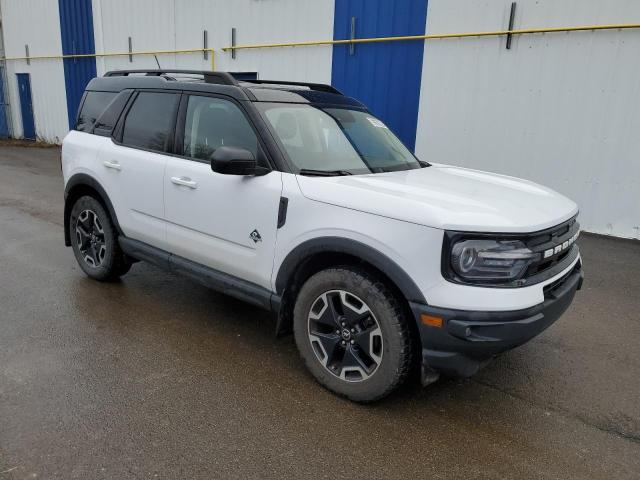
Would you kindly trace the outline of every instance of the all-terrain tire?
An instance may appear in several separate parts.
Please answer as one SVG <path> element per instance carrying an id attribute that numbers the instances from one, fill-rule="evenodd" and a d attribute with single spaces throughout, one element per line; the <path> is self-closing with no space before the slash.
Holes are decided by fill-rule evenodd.
<path id="1" fill-rule="evenodd" d="M 373 402 L 386 396 L 399 386 L 408 376 L 412 363 L 412 342 L 405 311 L 400 300 L 385 282 L 365 270 L 347 266 L 323 270 L 310 277 L 301 288 L 294 307 L 294 336 L 301 356 L 310 372 L 323 386 L 336 393 L 357 402 Z M 364 337 L 367 331 L 375 331 L 379 350 L 374 355 L 375 345 L 371 335 Z M 347 363 L 363 366 L 359 371 L 346 371 Z M 367 316 L 367 308 L 372 315 L 359 328 L 357 319 Z M 330 330 L 330 316 L 338 319 L 334 331 Z M 338 336 L 339 344 L 332 350 L 333 340 L 329 335 Z M 369 345 L 369 362 L 363 361 L 367 355 L 367 345 Z M 340 348 L 346 349 L 340 358 Z M 346 358 L 359 360 L 347 362 Z M 333 357 L 326 352 L 335 352 Z M 350 331 L 344 333 L 343 327 Z M 366 348 L 357 348 L 364 344 Z M 329 310 L 331 303 L 333 310 Z"/>
<path id="2" fill-rule="evenodd" d="M 92 196 L 82 196 L 76 200 L 71 210 L 69 223 L 71 243 L 74 254 L 79 265 L 86 274 L 93 279 L 100 281 L 112 281 L 127 273 L 131 267 L 131 262 L 122 251 L 118 242 L 118 234 L 108 213 L 101 203 Z"/>

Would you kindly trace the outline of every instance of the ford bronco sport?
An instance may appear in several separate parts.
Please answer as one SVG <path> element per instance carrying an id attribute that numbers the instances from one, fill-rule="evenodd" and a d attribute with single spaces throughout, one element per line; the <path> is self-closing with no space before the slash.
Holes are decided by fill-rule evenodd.
<path id="1" fill-rule="evenodd" d="M 313 376 L 324 386 L 355 401 L 371 402 L 392 392 L 407 376 L 413 365 L 421 365 L 423 385 L 441 376 L 471 376 L 491 358 L 531 339 L 552 324 L 569 306 L 582 281 L 576 204 L 547 188 L 515 178 L 418 160 L 366 107 L 328 85 L 274 81 L 240 81 L 228 72 L 154 71 L 113 71 L 88 83 L 74 128 L 63 141 L 62 164 L 65 184 L 64 237 L 87 276 L 104 282 L 124 275 L 140 259 L 190 277 L 220 291 L 277 313 L 277 332 L 293 332 L 300 354 Z"/>

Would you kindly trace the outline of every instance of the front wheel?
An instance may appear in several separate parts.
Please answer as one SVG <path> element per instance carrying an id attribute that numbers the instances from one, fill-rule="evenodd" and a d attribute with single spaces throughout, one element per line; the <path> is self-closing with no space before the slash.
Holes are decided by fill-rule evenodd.
<path id="1" fill-rule="evenodd" d="M 299 351 L 308 369 L 321 384 L 334 392 L 359 402 L 371 402 L 382 398 L 390 393 L 407 377 L 411 363 L 411 341 L 407 320 L 399 300 L 386 284 L 367 272 L 346 267 L 323 270 L 309 278 L 300 291 L 294 309 L 294 334 Z"/>

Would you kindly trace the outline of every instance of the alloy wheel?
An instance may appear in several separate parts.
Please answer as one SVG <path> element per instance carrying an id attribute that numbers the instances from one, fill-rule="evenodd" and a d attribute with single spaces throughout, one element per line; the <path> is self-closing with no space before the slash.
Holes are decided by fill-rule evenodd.
<path id="1" fill-rule="evenodd" d="M 88 209 L 82 211 L 77 217 L 75 229 L 78 244 L 78 248 L 85 262 L 90 266 L 94 268 L 100 267 L 104 261 L 106 254 L 106 245 L 104 231 L 100 221 L 97 215 L 93 210 Z"/>
<path id="2" fill-rule="evenodd" d="M 368 305 L 357 296 L 343 290 L 331 290 L 320 295 L 313 303 L 308 316 L 308 337 L 317 358 L 327 371 L 345 381 L 356 382 L 368 379 L 376 372 L 382 360 L 383 352 L 383 338 L 379 324 Z"/>

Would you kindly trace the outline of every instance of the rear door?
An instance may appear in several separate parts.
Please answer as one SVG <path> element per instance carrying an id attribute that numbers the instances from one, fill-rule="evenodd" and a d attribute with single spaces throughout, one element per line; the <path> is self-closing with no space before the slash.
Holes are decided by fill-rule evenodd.
<path id="1" fill-rule="evenodd" d="M 255 130 L 240 105 L 228 98 L 202 95 L 184 95 L 176 131 L 176 151 L 182 155 L 168 158 L 165 176 L 165 217 L 167 221 L 167 242 L 171 253 L 262 286 L 269 289 L 276 238 L 278 210 L 282 188 L 281 172 L 274 171 L 262 176 L 228 175 L 212 172 L 209 157 L 221 145 L 248 149 L 259 159 L 266 158 Z"/>
<path id="2" fill-rule="evenodd" d="M 180 95 L 175 93 L 150 91 L 141 91 L 134 95 L 117 126 L 113 138 L 100 150 L 98 166 L 101 171 L 101 180 L 112 202 L 120 225 L 127 237 L 135 239 L 165 250 L 167 249 L 164 216 L 164 197 L 163 188 L 164 172 L 173 138 L 173 131 Z"/>

